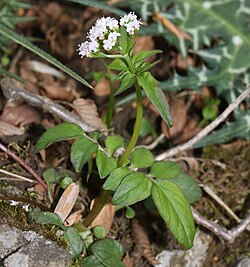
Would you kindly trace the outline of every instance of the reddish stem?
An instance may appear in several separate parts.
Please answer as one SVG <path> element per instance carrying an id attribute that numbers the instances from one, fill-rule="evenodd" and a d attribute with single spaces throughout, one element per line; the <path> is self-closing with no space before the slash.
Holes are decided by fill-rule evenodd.
<path id="1" fill-rule="evenodd" d="M 0 149 L 6 153 L 7 155 L 11 157 L 27 170 L 38 182 L 46 191 L 47 189 L 47 185 L 39 175 L 29 166 L 21 159 L 15 154 L 9 150 L 2 144 L 0 142 Z"/>

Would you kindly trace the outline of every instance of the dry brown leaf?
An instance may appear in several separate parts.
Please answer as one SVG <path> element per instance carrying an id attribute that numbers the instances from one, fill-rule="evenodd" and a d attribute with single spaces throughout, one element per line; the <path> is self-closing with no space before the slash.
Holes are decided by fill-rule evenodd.
<path id="1" fill-rule="evenodd" d="M 98 111 L 97 113 L 97 108 L 94 101 L 90 99 L 86 99 L 81 98 L 74 100 L 72 107 L 77 114 L 93 128 L 97 130 L 106 131 L 107 129 L 106 125 L 104 124 L 99 116 Z"/>
<path id="2" fill-rule="evenodd" d="M 0 118 L 2 121 L 12 125 L 19 126 L 23 126 L 30 123 L 35 122 L 39 122 L 41 118 L 40 115 L 36 109 L 26 104 L 21 104 L 21 105 L 13 103 L 7 103 L 2 114 Z"/>
<path id="3" fill-rule="evenodd" d="M 18 135 L 23 135 L 25 133 L 25 129 L 22 127 L 17 127 L 0 120 L 0 136 L 1 138 L 5 136 Z"/>
<path id="4" fill-rule="evenodd" d="M 198 122 L 197 119 L 193 118 L 189 118 L 187 121 L 186 126 L 185 124 L 185 129 L 178 139 L 178 142 L 181 143 L 182 143 L 190 139 L 194 136 L 199 132 L 202 131 L 200 130 L 202 129 L 197 127 Z"/>
<path id="5" fill-rule="evenodd" d="M 105 205 L 101 211 L 91 224 L 93 226 L 91 227 L 99 226 L 99 225 L 104 227 L 106 231 L 106 235 L 108 234 L 111 228 L 113 222 L 115 211 L 115 206 L 110 203 L 110 202 L 106 204 Z M 98 198 L 97 198 L 91 202 L 91 208 L 92 208 L 96 200 L 97 202 Z"/>
<path id="6" fill-rule="evenodd" d="M 79 210 L 78 210 L 69 215 L 65 221 L 64 220 L 64 225 L 67 226 L 71 226 L 77 223 L 82 219 L 82 215 L 83 209 Z"/>
<path id="7" fill-rule="evenodd" d="M 126 252 L 126 254 L 123 260 L 123 264 L 124 263 L 126 267 L 133 267 L 133 263 L 131 258 L 128 252 Z"/>
<path id="8" fill-rule="evenodd" d="M 154 50 L 155 49 L 154 42 L 151 36 L 139 36 L 135 38 L 135 46 L 133 50 L 133 54 L 135 54 L 139 52 L 144 50 L 146 51 L 150 50 Z M 146 61 L 150 63 L 154 61 L 156 57 L 155 55 L 146 59 Z"/>
<path id="9" fill-rule="evenodd" d="M 132 218 L 132 230 L 136 243 L 143 247 L 144 251 L 143 250 L 143 255 L 148 262 L 153 265 L 155 265 L 159 263 L 155 257 L 153 253 L 147 233 L 143 226 L 141 225 L 138 219 L 134 218 L 133 220 Z"/>
<path id="10" fill-rule="evenodd" d="M 178 37 L 192 41 L 192 37 L 180 29 L 171 22 L 165 17 L 158 12 L 156 10 L 155 15 L 156 13 L 156 17 L 155 19 L 159 21 L 171 32 Z"/>
<path id="11" fill-rule="evenodd" d="M 65 190 L 62 195 L 58 202 L 56 207 L 54 211 L 62 220 L 63 221 L 67 218 L 73 207 L 74 206 L 78 196 L 79 192 L 79 186 L 74 183 L 71 183 Z"/>
<path id="12" fill-rule="evenodd" d="M 108 96 L 110 93 L 110 83 L 109 79 L 108 79 L 104 77 L 104 78 L 101 79 L 94 87 L 94 91 L 93 91 L 95 95 L 101 97 Z"/>
<path id="13" fill-rule="evenodd" d="M 173 123 L 173 127 L 171 128 L 168 127 L 164 121 L 162 121 L 162 131 L 167 138 L 178 139 L 181 134 L 182 134 L 186 124 L 187 120 L 187 111 L 185 103 L 182 99 L 175 98 L 170 101 L 170 107 L 172 118 Z"/>

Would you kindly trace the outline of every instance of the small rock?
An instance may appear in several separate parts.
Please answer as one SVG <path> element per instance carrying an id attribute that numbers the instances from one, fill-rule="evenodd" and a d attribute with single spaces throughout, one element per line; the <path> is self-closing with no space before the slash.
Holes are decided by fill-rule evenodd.
<path id="1" fill-rule="evenodd" d="M 0 257 L 3 261 L 4 267 L 15 267 L 13 266 L 24 267 L 69 267 L 71 262 L 71 256 L 68 250 L 65 249 L 58 246 L 56 242 L 43 238 L 45 237 L 40 236 L 33 231 L 22 231 L 14 227 L 10 227 L 9 225 L 5 224 L 0 225 Z"/>
<path id="2" fill-rule="evenodd" d="M 164 251 L 162 251 L 156 258 L 161 263 L 155 266 L 156 267 L 203 267 L 206 260 L 207 251 L 212 240 L 212 238 L 208 235 L 198 230 L 197 231 L 194 241 L 194 244 L 192 248 L 186 251 L 182 250 Z"/>
<path id="3" fill-rule="evenodd" d="M 250 257 L 245 257 L 247 258 L 244 258 L 239 261 L 238 262 L 236 266 L 234 267 L 249 267 L 250 265 Z"/>

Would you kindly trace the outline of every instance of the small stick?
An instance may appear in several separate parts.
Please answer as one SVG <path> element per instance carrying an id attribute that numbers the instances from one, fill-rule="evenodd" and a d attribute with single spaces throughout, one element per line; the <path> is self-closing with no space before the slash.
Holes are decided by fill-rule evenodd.
<path id="1" fill-rule="evenodd" d="M 18 178 L 18 179 L 32 183 L 35 183 L 33 182 L 35 181 L 30 179 L 17 174 L 12 173 L 2 169 L 0 169 L 0 173 L 2 173 L 8 175 L 12 177 Z"/>
<path id="2" fill-rule="evenodd" d="M 229 213 L 227 214 L 230 214 L 236 221 L 238 224 L 241 220 L 240 219 L 233 211 L 219 196 L 214 193 L 214 192 L 209 186 L 205 185 L 201 185 L 201 186 L 206 193 L 211 197 L 220 205 Z"/>
<path id="3" fill-rule="evenodd" d="M 28 171 L 40 184 L 46 191 L 47 189 L 47 185 L 39 175 L 29 166 L 20 158 L 15 154 L 9 150 L 2 144 L 0 142 L 0 149 L 5 152 L 5 153 L 16 161 Z"/>
<path id="4" fill-rule="evenodd" d="M 198 213 L 198 211 L 193 208 L 192 209 L 193 216 L 194 218 L 196 223 L 208 229 L 212 232 L 217 236 L 227 241 L 231 244 L 241 233 L 245 231 L 250 223 L 250 214 L 243 220 L 238 224 L 238 226 L 230 230 L 228 230 L 225 228 L 221 226 L 220 226 L 216 223 L 208 220 L 204 217 Z"/>
<path id="5" fill-rule="evenodd" d="M 165 137 L 165 136 L 163 133 L 157 137 L 152 143 L 146 146 L 144 146 L 150 150 L 153 150 Z"/>
<path id="6" fill-rule="evenodd" d="M 217 118 L 202 130 L 195 136 L 187 142 L 174 148 L 170 149 L 167 151 L 155 157 L 155 160 L 158 161 L 163 160 L 169 157 L 171 157 L 179 153 L 180 152 L 188 150 L 193 148 L 194 145 L 199 141 L 206 136 L 227 118 L 233 110 L 237 108 L 240 103 L 247 97 L 250 95 L 250 86 L 248 86 L 239 96 L 236 100 L 231 103 Z"/>

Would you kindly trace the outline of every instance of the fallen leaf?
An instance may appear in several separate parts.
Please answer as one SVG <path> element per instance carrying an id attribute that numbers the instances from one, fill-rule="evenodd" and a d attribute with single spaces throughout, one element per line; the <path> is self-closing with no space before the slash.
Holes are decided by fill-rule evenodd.
<path id="1" fill-rule="evenodd" d="M 115 211 L 115 207 L 112 203 L 108 202 L 110 203 L 106 203 L 101 211 L 97 216 L 92 223 L 91 222 L 92 227 L 98 226 L 102 226 L 104 227 L 106 231 L 106 235 L 108 234 L 111 228 L 113 222 Z M 94 204 L 96 200 L 97 202 L 99 198 L 95 198 L 91 203 L 91 208 L 90 206 L 91 210 Z"/>
<path id="2" fill-rule="evenodd" d="M 97 108 L 94 101 L 90 99 L 77 98 L 73 103 L 72 107 L 77 114 L 93 128 L 97 130 L 106 131 L 107 129 L 106 125 L 104 124 L 99 116 L 98 111 L 97 113 Z"/>
<path id="3" fill-rule="evenodd" d="M 95 95 L 101 97 L 108 96 L 110 93 L 110 83 L 109 79 L 108 79 L 104 77 L 105 78 L 103 78 L 97 83 L 96 84 L 94 87 L 94 91 L 93 91 Z"/>
<path id="4" fill-rule="evenodd" d="M 65 221 L 64 220 L 64 225 L 67 226 L 71 226 L 77 223 L 82 219 L 82 215 L 83 209 L 79 210 L 78 210 L 69 215 Z"/>
<path id="5" fill-rule="evenodd" d="M 156 15 L 155 19 L 159 21 L 171 32 L 178 37 L 192 41 L 192 37 L 180 29 L 171 22 L 165 17 L 158 12 L 156 10 L 155 15 Z"/>
<path id="6" fill-rule="evenodd" d="M 22 127 L 17 127 L 0 120 L 0 136 L 1 138 L 5 136 L 18 135 L 23 135 L 25 133 L 25 129 Z"/>
<path id="7" fill-rule="evenodd" d="M 78 196 L 79 192 L 79 186 L 74 183 L 71 183 L 65 190 L 60 198 L 54 211 L 54 213 L 58 214 L 62 220 L 63 221 L 67 218 L 73 207 L 74 206 Z"/>
<path id="8" fill-rule="evenodd" d="M 153 254 L 153 253 L 149 239 L 146 231 L 139 221 L 139 220 L 135 218 L 133 219 L 132 220 L 132 232 L 136 243 L 143 247 L 144 251 L 143 250 L 143 255 L 148 262 L 153 265 L 155 265 L 159 263 Z"/>
<path id="9" fill-rule="evenodd" d="M 0 120 L 11 125 L 18 126 L 23 126 L 27 124 L 35 122 L 39 122 L 41 118 L 40 115 L 36 109 L 26 104 L 17 104 L 8 102 L 4 108 L 2 115 L 0 116 Z"/>

